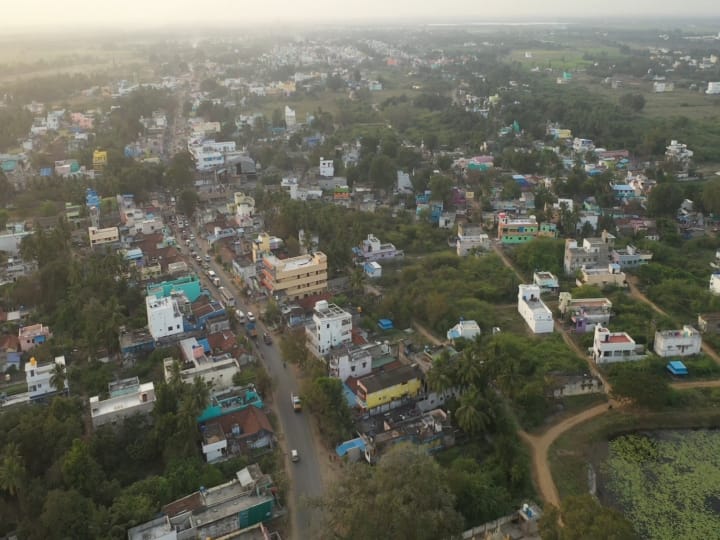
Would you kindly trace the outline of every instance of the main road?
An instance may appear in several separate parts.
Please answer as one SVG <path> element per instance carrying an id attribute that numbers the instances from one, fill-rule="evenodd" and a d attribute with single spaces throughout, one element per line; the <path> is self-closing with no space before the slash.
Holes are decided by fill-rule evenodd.
<path id="1" fill-rule="evenodd" d="M 324 454 L 313 436 L 311 422 L 307 412 L 294 412 L 291 401 L 291 393 L 299 393 L 300 388 L 292 364 L 285 366 L 276 338 L 270 346 L 263 343 L 262 334 L 269 331 L 259 320 L 257 324 L 258 336 L 255 345 L 259 358 L 273 382 L 274 403 L 282 434 L 280 445 L 285 454 L 290 480 L 288 498 L 291 514 L 291 540 L 304 540 L 313 536 L 311 529 L 314 522 L 317 526 L 317 510 L 309 508 L 305 502 L 306 498 L 318 497 L 323 494 L 323 485 L 320 462 Z M 221 266 L 211 259 L 210 266 L 216 273 L 221 283 L 235 297 L 236 307 L 246 312 L 253 311 L 253 307 L 242 304 L 238 286 Z M 208 243 L 198 235 L 196 242 L 199 254 L 210 253 Z M 292 449 L 297 450 L 300 457 L 299 462 L 291 462 L 289 456 Z M 193 265 L 200 276 L 206 275 L 193 259 Z M 189 250 L 183 246 L 183 250 L 186 254 Z M 208 288 L 213 289 L 213 285 L 209 283 Z M 202 278 L 208 284 L 209 280 Z"/>

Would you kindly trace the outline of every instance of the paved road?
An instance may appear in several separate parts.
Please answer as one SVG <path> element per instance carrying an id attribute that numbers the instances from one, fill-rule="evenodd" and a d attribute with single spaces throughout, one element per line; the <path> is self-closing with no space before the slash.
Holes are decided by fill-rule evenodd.
<path id="1" fill-rule="evenodd" d="M 282 432 L 280 443 L 286 454 L 286 462 L 291 482 L 288 495 L 292 520 L 292 533 L 291 540 L 302 540 L 313 537 L 310 531 L 313 522 L 317 523 L 316 510 L 309 509 L 302 499 L 306 497 L 318 497 L 324 492 L 319 460 L 325 457 L 321 449 L 316 446 L 309 417 L 307 412 L 294 413 L 290 399 L 291 392 L 298 393 L 300 389 L 292 365 L 284 366 L 279 347 L 278 339 L 274 337 L 272 346 L 264 344 L 261 336 L 268 330 L 259 320 L 257 324 L 258 336 L 256 344 L 262 362 L 273 381 L 275 408 Z M 257 315 L 250 306 L 242 305 L 238 287 L 220 265 L 213 260 L 209 264 L 219 277 L 222 285 L 234 294 L 237 307 L 245 312 L 252 311 Z M 199 238 L 196 242 L 200 253 L 207 253 L 208 243 Z M 292 463 L 289 458 L 290 449 L 296 449 L 300 456 L 300 462 Z M 200 276 L 205 274 L 196 262 L 191 262 Z M 186 254 L 190 250 L 183 246 L 183 250 Z M 210 290 L 215 288 L 210 284 Z"/>

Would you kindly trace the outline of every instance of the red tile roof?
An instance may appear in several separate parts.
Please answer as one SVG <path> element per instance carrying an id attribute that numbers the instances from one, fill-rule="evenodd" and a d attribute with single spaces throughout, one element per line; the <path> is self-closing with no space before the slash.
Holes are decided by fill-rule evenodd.
<path id="1" fill-rule="evenodd" d="M 252 405 L 244 410 L 222 416 L 206 423 L 207 425 L 218 424 L 226 435 L 230 435 L 234 425 L 239 425 L 241 429 L 241 437 L 246 437 L 251 436 L 263 431 L 275 433 L 265 413 Z"/>
<path id="2" fill-rule="evenodd" d="M 20 349 L 20 342 L 18 336 L 13 334 L 0 337 L 0 350 L 11 352 L 18 352 Z"/>
<path id="3" fill-rule="evenodd" d="M 219 350 L 225 353 L 229 353 L 239 348 L 237 344 L 236 337 L 231 331 L 223 331 L 210 334 L 207 337 L 208 342 L 213 352 Z"/>

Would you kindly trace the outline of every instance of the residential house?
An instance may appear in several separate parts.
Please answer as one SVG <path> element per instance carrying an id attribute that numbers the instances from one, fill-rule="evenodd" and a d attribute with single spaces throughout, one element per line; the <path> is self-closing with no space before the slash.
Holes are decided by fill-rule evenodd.
<path id="1" fill-rule="evenodd" d="M 567 292 L 562 292 L 559 296 L 559 311 L 564 318 L 572 322 L 574 331 L 580 333 L 594 331 L 595 326 L 599 324 L 605 326 L 608 324 L 612 315 L 612 302 L 606 298 L 590 298 L 572 299 L 571 294 Z"/>
<path id="2" fill-rule="evenodd" d="M 703 314 L 698 315 L 698 329 L 703 333 L 720 333 L 720 312 L 711 313 Z"/>
<path id="3" fill-rule="evenodd" d="M 99 228 L 95 227 L 88 227 L 88 232 L 90 245 L 92 248 L 105 245 L 111 245 L 118 244 L 120 239 L 118 227 Z"/>
<path id="4" fill-rule="evenodd" d="M 656 331 L 654 342 L 654 349 L 657 354 L 662 357 L 681 356 L 689 356 L 699 354 L 701 350 L 702 342 L 702 338 L 700 332 L 690 325 L 684 325 L 682 329 L 676 330 Z"/>
<path id="5" fill-rule="evenodd" d="M 18 336 L 21 352 L 25 353 L 42 344 L 52 337 L 52 333 L 48 327 L 39 323 L 33 325 L 20 327 L 18 331 Z"/>
<path id="6" fill-rule="evenodd" d="M 240 369 L 239 361 L 228 354 L 212 356 L 208 345 L 201 345 L 196 338 L 188 338 L 180 341 L 181 357 L 179 362 L 172 358 L 163 359 L 164 376 L 167 383 L 173 378 L 175 363 L 179 363 L 181 381 L 192 383 L 195 378 L 199 377 L 207 383 L 212 384 L 213 388 L 219 390 L 233 386 L 232 378 Z"/>
<path id="7" fill-rule="evenodd" d="M 216 462 L 228 457 L 250 452 L 260 449 L 270 447 L 275 443 L 275 436 L 274 431 L 266 414 L 262 409 L 255 407 L 248 407 L 236 412 L 232 412 L 206 422 L 200 426 L 203 438 L 202 451 L 208 463 Z"/>
<path id="8" fill-rule="evenodd" d="M 274 297 L 292 301 L 318 294 L 327 291 L 327 256 L 318 250 L 312 254 L 295 257 L 282 260 L 272 255 L 263 256 L 260 278 L 261 285 Z"/>
<path id="9" fill-rule="evenodd" d="M 602 382 L 598 377 L 587 374 L 581 375 L 570 375 L 551 373 L 547 376 L 549 386 L 552 390 L 552 396 L 557 399 L 574 396 L 598 393 L 604 392 L 604 387 Z"/>
<path id="10" fill-rule="evenodd" d="M 374 279 L 380 278 L 382 275 L 382 268 L 380 264 L 374 260 L 370 262 L 366 262 L 363 267 L 364 274 L 369 278 Z"/>
<path id="11" fill-rule="evenodd" d="M 404 256 L 404 251 L 395 249 L 397 248 L 392 243 L 381 243 L 379 239 L 370 233 L 364 241 L 363 239 L 361 246 L 353 248 L 353 252 L 357 261 L 362 262 L 368 262 L 400 258 Z"/>
<path id="12" fill-rule="evenodd" d="M 357 395 L 364 403 L 365 409 L 370 410 L 381 408 L 392 408 L 393 402 L 399 402 L 406 398 L 413 398 L 418 395 L 422 387 L 422 373 L 416 365 L 403 365 L 394 369 L 383 370 L 358 379 L 357 384 Z"/>
<path id="13" fill-rule="evenodd" d="M 475 320 L 465 320 L 461 319 L 458 323 L 447 331 L 447 339 L 453 342 L 458 339 L 465 339 L 469 341 L 472 341 L 481 334 L 481 329 Z"/>
<path id="14" fill-rule="evenodd" d="M 646 264 L 652 260 L 653 254 L 650 252 L 645 250 L 641 250 L 630 244 L 628 244 L 625 249 L 613 249 L 611 253 L 611 259 L 614 263 L 619 264 L 622 269 L 633 268 Z"/>
<path id="15" fill-rule="evenodd" d="M 588 267 L 584 266 L 580 269 L 578 277 L 576 279 L 576 283 L 578 287 L 585 285 L 594 285 L 602 287 L 609 286 L 626 286 L 626 274 L 620 270 L 620 264 L 611 263 L 605 267 Z"/>
<path id="16" fill-rule="evenodd" d="M 602 266 L 607 264 L 610 260 L 610 253 L 614 246 L 615 237 L 606 231 L 603 231 L 600 238 L 585 238 L 581 246 L 578 246 L 577 240 L 566 239 L 565 243 L 564 260 L 564 270 L 567 275 L 573 275 L 584 266 L 589 267 Z"/>
<path id="17" fill-rule="evenodd" d="M 29 399 L 38 399 L 55 394 L 61 391 L 67 393 L 69 388 L 67 375 L 64 381 L 64 388 L 61 390 L 57 389 L 51 382 L 56 366 L 60 366 L 60 369 L 64 369 L 66 365 L 64 356 L 55 357 L 54 361 L 43 364 L 39 364 L 33 356 L 24 366 Z"/>
<path id="18" fill-rule="evenodd" d="M 353 343 L 332 351 L 328 358 L 328 369 L 330 376 L 338 378 L 344 382 L 352 377 L 356 379 L 369 375 L 372 371 L 396 361 L 396 355 L 387 343 L 367 343 L 357 344 Z"/>
<path id="19" fill-rule="evenodd" d="M 191 275 L 178 278 L 174 280 L 148 284 L 146 288 L 146 295 L 161 298 L 176 296 L 180 294 L 185 297 L 191 302 L 195 302 L 202 294 L 202 285 L 197 275 Z"/>
<path id="20" fill-rule="evenodd" d="M 184 324 L 183 315 L 180 309 L 177 296 L 167 297 L 157 297 L 152 295 L 146 297 L 146 308 L 149 331 L 155 341 L 171 336 L 183 333 L 184 329 Z"/>
<path id="21" fill-rule="evenodd" d="M 319 168 L 319 176 L 326 178 L 334 178 L 334 163 L 332 159 L 325 159 L 322 157 L 320 157 Z"/>
<path id="22" fill-rule="evenodd" d="M 108 388 L 109 395 L 108 399 L 102 399 L 98 396 L 93 396 L 89 399 L 92 424 L 94 428 L 109 424 L 114 424 L 136 414 L 151 414 L 156 399 L 153 381 L 140 384 L 138 376 L 109 383 Z"/>
<path id="23" fill-rule="evenodd" d="M 709 288 L 710 292 L 715 295 L 720 295 L 720 271 L 716 271 L 711 274 Z"/>
<path id="24" fill-rule="evenodd" d="M 334 348 L 349 344 L 352 340 L 351 330 L 352 326 L 352 315 L 334 304 L 329 303 L 325 300 L 316 302 L 313 314 L 313 324 L 306 326 L 307 347 L 314 356 L 321 358 L 328 354 Z"/>
<path id="25" fill-rule="evenodd" d="M 535 271 L 533 274 L 533 284 L 539 286 L 541 293 L 548 293 L 557 294 L 559 291 L 559 282 L 557 277 L 550 272 L 544 271 Z"/>
<path id="26" fill-rule="evenodd" d="M 238 226 L 245 227 L 253 224 L 255 212 L 255 202 L 254 198 L 242 192 L 236 192 L 234 195 L 234 204 L 235 220 Z"/>
<path id="27" fill-rule="evenodd" d="M 594 330 L 594 338 L 592 350 L 592 358 L 598 364 L 613 363 L 617 362 L 634 361 L 645 358 L 644 347 L 636 344 L 634 340 L 625 332 L 610 332 L 607 328 L 597 323 Z"/>
<path id="28" fill-rule="evenodd" d="M 498 216 L 498 239 L 503 244 L 515 244 L 524 243 L 533 240 L 538 234 L 539 225 L 534 215 L 526 218 L 510 219 L 506 213 L 502 212 Z"/>
<path id="29" fill-rule="evenodd" d="M 275 490 L 270 476 L 263 474 L 258 464 L 253 464 L 235 473 L 235 477 L 232 481 L 207 489 L 203 487 L 189 495 L 165 505 L 162 509 L 162 515 L 146 523 L 128 529 L 128 540 L 175 540 L 236 538 L 239 531 L 272 519 L 276 502 Z"/>
<path id="30" fill-rule="evenodd" d="M 548 333 L 553 332 L 554 324 L 551 310 L 543 303 L 540 297 L 541 292 L 539 286 L 526 284 L 519 285 L 518 300 L 518 311 L 530 328 L 535 334 Z"/>
<path id="31" fill-rule="evenodd" d="M 482 228 L 478 226 L 470 226 L 466 224 L 460 223 L 458 229 L 456 245 L 457 255 L 463 257 L 473 252 L 489 250 L 491 246 L 489 236 L 482 232 Z"/>
<path id="32" fill-rule="evenodd" d="M 228 414 L 241 411 L 249 407 L 254 407 L 260 409 L 264 407 L 263 401 L 253 384 L 241 387 L 235 386 L 224 389 L 212 390 L 208 406 L 202 412 L 197 419 L 198 423 L 205 422 L 216 419 Z"/>

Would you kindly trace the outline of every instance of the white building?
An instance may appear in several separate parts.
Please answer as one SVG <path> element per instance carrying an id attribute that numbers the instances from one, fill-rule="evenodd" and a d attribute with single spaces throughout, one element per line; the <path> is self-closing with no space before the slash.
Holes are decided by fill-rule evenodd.
<path id="1" fill-rule="evenodd" d="M 221 167 L 225 164 L 225 155 L 236 152 L 236 143 L 233 141 L 221 141 L 207 140 L 188 144 L 188 149 L 193 156 L 196 162 L 196 167 L 198 171 L 206 171 L 214 168 Z"/>
<path id="2" fill-rule="evenodd" d="M 195 378 L 199 377 L 205 382 L 211 385 L 214 390 L 222 390 L 233 386 L 232 378 L 240 369 L 239 361 L 227 354 L 211 357 L 207 355 L 202 345 L 198 343 L 197 338 L 189 338 L 180 341 L 180 346 L 182 359 L 180 363 L 180 379 L 187 383 L 192 383 Z M 173 365 L 177 360 L 167 357 L 163 362 L 165 380 L 169 383 L 173 375 Z"/>
<path id="3" fill-rule="evenodd" d="M 592 356 L 594 361 L 598 364 L 631 361 L 639 360 L 645 358 L 644 348 L 636 344 L 634 340 L 625 332 L 611 332 L 606 328 L 599 324 L 594 328 L 594 340 L 592 350 Z"/>
<path id="4" fill-rule="evenodd" d="M 481 334 L 481 329 L 475 320 L 460 320 L 458 323 L 447 331 L 447 339 L 453 341 L 457 339 L 465 339 L 471 341 Z"/>
<path id="5" fill-rule="evenodd" d="M 655 335 L 654 344 L 654 349 L 657 354 L 662 357 L 679 356 L 689 356 L 699 354 L 701 350 L 702 340 L 700 332 L 690 325 L 684 325 L 681 330 L 656 331 Z"/>
<path id="6" fill-rule="evenodd" d="M 30 399 L 36 399 L 59 391 L 51 384 L 51 380 L 55 366 L 56 365 L 65 367 L 66 365 L 64 356 L 55 357 L 54 362 L 50 362 L 42 365 L 39 365 L 34 357 L 29 360 L 25 365 L 26 380 Z M 68 377 L 65 377 L 63 392 L 68 390 Z"/>
<path id="7" fill-rule="evenodd" d="M 626 274 L 620 270 L 620 264 L 611 263 L 604 267 L 588 267 L 584 266 L 579 270 L 579 275 L 576 279 L 576 283 L 578 287 L 585 285 L 595 285 L 600 287 L 611 286 L 617 286 L 624 287 L 626 284 Z"/>
<path id="8" fill-rule="evenodd" d="M 715 95 L 720 94 L 720 82 L 708 82 L 708 86 L 706 91 L 705 93 L 709 95 Z"/>
<path id="9" fill-rule="evenodd" d="M 325 159 L 321 156 L 319 166 L 319 173 L 321 177 L 330 178 L 334 178 L 334 163 L 332 159 Z"/>
<path id="10" fill-rule="evenodd" d="M 183 317 L 176 299 L 172 297 L 159 298 L 153 295 L 146 296 L 146 307 L 149 332 L 156 341 L 162 338 L 178 334 L 183 332 Z"/>
<path id="11" fill-rule="evenodd" d="M 382 275 L 382 268 L 380 264 L 375 261 L 371 261 L 364 264 L 364 272 L 367 277 L 374 279 L 380 278 Z"/>
<path id="12" fill-rule="evenodd" d="M 557 293 L 559 290 L 559 282 L 557 276 L 547 271 L 535 271 L 533 274 L 533 284 L 539 286 L 542 293 Z"/>
<path id="13" fill-rule="evenodd" d="M 541 291 L 539 286 L 526 284 L 519 285 L 518 300 L 518 311 L 530 328 L 535 334 L 548 333 L 552 333 L 554 324 L 551 310 L 544 304 L 540 298 Z"/>
<path id="14" fill-rule="evenodd" d="M 715 295 L 720 295 L 720 272 L 715 272 L 711 274 L 709 288 L 710 292 Z"/>
<path id="15" fill-rule="evenodd" d="M 255 212 L 255 202 L 254 198 L 242 192 L 236 192 L 234 195 L 234 201 L 236 217 L 236 221 L 239 226 L 244 226 L 252 223 Z"/>
<path id="16" fill-rule="evenodd" d="M 578 153 L 582 152 L 586 152 L 595 149 L 594 144 L 592 140 L 588 139 L 578 138 L 574 138 L 573 143 L 573 150 Z"/>
<path id="17" fill-rule="evenodd" d="M 328 360 L 328 367 L 330 376 L 337 378 L 344 382 L 350 377 L 358 378 L 363 376 L 368 375 L 372 372 L 372 362 L 373 358 L 372 349 L 378 347 L 382 347 L 388 355 L 389 353 L 389 347 L 385 344 L 378 345 L 374 344 L 366 344 L 361 346 L 356 346 L 352 345 L 333 352 Z"/>
<path id="18" fill-rule="evenodd" d="M 119 231 L 117 227 L 109 227 L 100 229 L 96 227 L 89 227 L 88 231 L 90 246 L 94 247 L 102 245 L 111 244 L 115 243 L 119 241 Z"/>
<path id="19" fill-rule="evenodd" d="M 414 190 L 412 182 L 409 173 L 399 170 L 397 172 L 397 188 L 396 188 L 399 193 L 412 193 Z"/>
<path id="20" fill-rule="evenodd" d="M 110 397 L 101 401 L 100 396 L 94 396 L 90 398 L 91 420 L 95 428 L 107 424 L 113 424 L 136 414 L 148 414 L 152 411 L 156 399 L 153 381 L 141 384 L 136 376 L 131 378 L 109 383 L 108 388 Z"/>
<path id="21" fill-rule="evenodd" d="M 325 300 L 316 302 L 313 317 L 313 324 L 306 327 L 307 345 L 309 350 L 317 357 L 322 357 L 330 352 L 332 348 L 343 346 L 351 343 L 352 315 L 334 304 L 330 304 Z"/>
<path id="22" fill-rule="evenodd" d="M 689 150 L 686 144 L 680 143 L 676 140 L 671 140 L 670 145 L 667 146 L 665 155 L 668 160 L 675 161 L 682 163 L 687 162 L 694 155 L 693 151 Z"/>
<path id="23" fill-rule="evenodd" d="M 286 105 L 284 113 L 285 119 L 285 123 L 287 128 L 291 128 L 297 125 L 296 118 L 296 113 L 293 109 Z"/>

